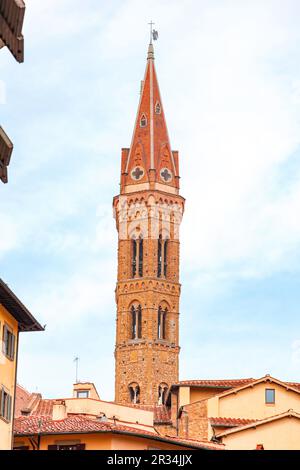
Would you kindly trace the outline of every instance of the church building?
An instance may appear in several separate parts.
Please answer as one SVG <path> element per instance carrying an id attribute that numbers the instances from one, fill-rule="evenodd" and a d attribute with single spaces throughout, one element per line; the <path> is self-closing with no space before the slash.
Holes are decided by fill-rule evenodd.
<path id="1" fill-rule="evenodd" d="M 179 193 L 179 169 L 178 152 L 171 150 L 170 142 L 155 68 L 153 44 L 149 44 L 147 62 L 132 140 L 130 148 L 122 148 L 120 194 L 114 198 L 113 204 L 118 234 L 118 277 L 116 291 L 117 317 L 116 327 L 115 370 L 115 401 L 122 403 L 128 403 L 154 405 L 163 403 L 167 392 L 172 384 L 178 381 L 179 341 L 179 304 L 180 294 L 179 271 L 179 228 L 184 208 L 184 199 Z"/>
<path id="2" fill-rule="evenodd" d="M 45 399 L 39 394 L 32 394 L 18 386 L 17 392 L 14 448 L 31 450 L 130 449 L 190 449 L 213 450 L 239 449 L 256 450 L 300 449 L 300 383 L 285 382 L 269 375 L 257 378 L 179 380 L 179 306 L 181 286 L 179 280 L 180 248 L 179 230 L 184 211 L 185 200 L 180 194 L 179 157 L 177 151 L 172 150 L 156 73 L 152 40 L 148 48 L 146 68 L 130 148 L 122 148 L 121 161 L 120 194 L 114 197 L 113 206 L 118 234 L 118 269 L 116 289 L 115 401 L 110 402 L 102 401 L 93 383 L 79 383 L 74 385 L 72 398 Z"/>

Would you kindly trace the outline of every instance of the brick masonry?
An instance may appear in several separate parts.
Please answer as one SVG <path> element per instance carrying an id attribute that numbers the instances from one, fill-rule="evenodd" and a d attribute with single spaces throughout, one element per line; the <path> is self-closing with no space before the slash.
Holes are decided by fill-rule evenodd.
<path id="1" fill-rule="evenodd" d="M 178 380 L 179 330 L 179 300 L 181 287 L 179 281 L 179 240 L 175 239 L 173 234 L 177 233 L 176 222 L 170 222 L 169 241 L 167 258 L 167 272 L 165 277 L 157 277 L 158 239 L 152 239 L 149 233 L 154 222 L 154 218 L 152 212 L 153 204 L 148 204 L 149 199 L 159 200 L 159 192 L 145 191 L 135 194 L 139 201 L 144 200 L 144 209 L 147 215 L 147 230 L 143 234 L 143 276 L 132 277 L 132 241 L 128 232 L 125 239 L 119 237 L 118 246 L 118 280 L 116 288 L 117 319 L 116 326 L 116 337 L 115 360 L 116 365 L 115 382 L 115 398 L 117 402 L 126 403 L 130 400 L 129 386 L 132 382 L 140 386 L 140 404 L 158 404 L 158 387 L 162 383 L 170 385 Z M 134 303 L 141 305 L 142 317 L 142 332 L 140 339 L 131 339 L 131 307 Z M 166 336 L 164 340 L 158 338 L 158 310 L 160 306 L 167 308 L 166 327 Z M 170 212 L 176 203 L 183 208 L 184 200 L 179 196 L 174 195 L 165 199 L 165 204 L 169 204 Z M 138 222 L 135 227 L 139 226 L 139 219 L 129 199 L 127 205 L 128 223 L 130 227 L 131 218 Z M 117 222 L 117 227 L 120 233 L 120 224 L 119 197 L 114 199 L 115 214 Z M 133 205 L 138 206 L 136 199 Z"/>

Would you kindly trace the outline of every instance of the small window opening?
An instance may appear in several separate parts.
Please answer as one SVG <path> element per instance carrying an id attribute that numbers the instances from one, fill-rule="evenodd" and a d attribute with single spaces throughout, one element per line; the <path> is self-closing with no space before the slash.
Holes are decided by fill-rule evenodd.
<path id="1" fill-rule="evenodd" d="M 135 384 L 131 384 L 129 387 L 129 389 L 130 399 L 131 403 L 136 404 L 140 403 L 140 389 L 139 385 Z"/>
<path id="2" fill-rule="evenodd" d="M 167 308 L 164 309 L 160 306 L 158 310 L 158 339 L 166 339 L 166 324 Z"/>
<path id="3" fill-rule="evenodd" d="M 275 402 L 275 389 L 266 389 L 265 392 L 265 403 L 268 404 L 274 404 Z"/>
<path id="4" fill-rule="evenodd" d="M 133 305 L 131 308 L 131 339 L 140 339 L 142 336 L 142 316 L 141 305 L 135 306 Z"/>
<path id="5" fill-rule="evenodd" d="M 168 388 L 167 384 L 160 384 L 158 390 L 158 405 L 162 405 L 165 404 Z"/>
<path id="6" fill-rule="evenodd" d="M 156 114 L 160 114 L 161 112 L 161 106 L 159 102 L 157 100 L 155 107 L 155 112 Z"/>
<path id="7" fill-rule="evenodd" d="M 147 119 L 145 114 L 142 114 L 140 121 L 140 127 L 146 127 L 147 125 Z"/>

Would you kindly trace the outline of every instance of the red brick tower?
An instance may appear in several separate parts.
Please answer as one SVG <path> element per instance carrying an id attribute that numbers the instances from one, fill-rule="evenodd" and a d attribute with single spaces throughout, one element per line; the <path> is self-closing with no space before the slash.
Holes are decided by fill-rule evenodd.
<path id="1" fill-rule="evenodd" d="M 116 325 L 115 372 L 115 401 L 122 403 L 160 404 L 164 402 L 167 391 L 171 384 L 178 380 L 179 338 L 179 301 L 180 295 L 179 272 L 179 228 L 184 208 L 184 200 L 179 194 L 179 180 L 178 151 L 171 151 L 167 128 L 154 63 L 154 45 L 150 44 L 148 50 L 147 65 L 141 93 L 131 146 L 122 150 L 120 195 L 114 198 L 113 204 L 119 238 L 118 243 L 118 279 L 116 289 L 117 317 Z"/>

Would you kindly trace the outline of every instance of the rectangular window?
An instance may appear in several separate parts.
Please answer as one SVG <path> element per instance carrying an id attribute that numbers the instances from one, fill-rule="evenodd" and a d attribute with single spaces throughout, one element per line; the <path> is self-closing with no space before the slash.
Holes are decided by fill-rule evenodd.
<path id="1" fill-rule="evenodd" d="M 9 358 L 10 360 L 14 360 L 15 352 L 15 336 L 7 325 L 3 325 L 3 343 L 2 350 L 5 356 Z"/>
<path id="2" fill-rule="evenodd" d="M 0 416 L 10 423 L 11 420 L 12 398 L 7 390 L 3 387 L 1 388 L 0 401 Z"/>
<path id="3" fill-rule="evenodd" d="M 265 392 L 265 403 L 268 404 L 275 404 L 275 389 L 266 389 Z"/>
<path id="4" fill-rule="evenodd" d="M 72 444 L 68 445 L 48 445 L 48 450 L 65 450 L 69 451 L 74 450 L 85 450 L 85 444 Z"/>
<path id="5" fill-rule="evenodd" d="M 87 390 L 80 390 L 82 391 L 77 391 L 77 398 L 89 398 L 89 391 Z"/>

